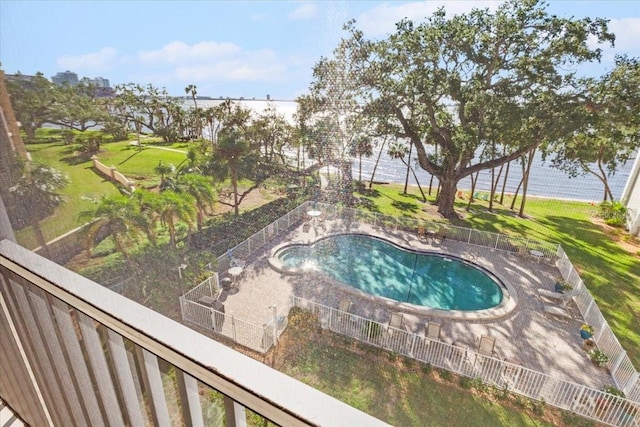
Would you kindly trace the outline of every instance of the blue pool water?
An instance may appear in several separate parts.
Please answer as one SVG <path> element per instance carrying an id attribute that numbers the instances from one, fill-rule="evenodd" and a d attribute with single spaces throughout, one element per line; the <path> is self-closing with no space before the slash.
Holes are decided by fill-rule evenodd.
<path id="1" fill-rule="evenodd" d="M 384 240 L 370 236 L 353 234 L 345 234 L 324 238 L 311 245 L 291 245 L 280 250 L 275 254 L 286 269 L 315 268 L 342 283 L 373 295 L 387 298 L 398 301 L 437 309 L 474 311 L 495 307 L 501 303 L 503 296 L 501 288 L 494 279 L 482 270 L 463 260 L 432 253 L 416 252 L 405 250 Z"/>

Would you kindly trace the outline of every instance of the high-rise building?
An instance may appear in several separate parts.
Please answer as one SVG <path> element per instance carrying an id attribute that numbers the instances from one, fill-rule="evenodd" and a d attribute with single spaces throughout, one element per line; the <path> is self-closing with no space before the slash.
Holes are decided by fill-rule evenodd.
<path id="1" fill-rule="evenodd" d="M 52 82 L 58 85 L 68 85 L 73 86 L 77 85 L 79 81 L 77 74 L 68 70 L 63 72 L 59 72 L 51 78 Z"/>

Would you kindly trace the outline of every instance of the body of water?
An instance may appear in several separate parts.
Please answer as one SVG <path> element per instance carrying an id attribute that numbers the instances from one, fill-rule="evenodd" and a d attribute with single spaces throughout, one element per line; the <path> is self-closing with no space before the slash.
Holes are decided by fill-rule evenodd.
<path id="1" fill-rule="evenodd" d="M 466 261 L 433 253 L 409 251 L 384 240 L 370 236 L 357 234 L 344 234 L 324 238 L 311 245 L 291 245 L 280 250 L 276 255 L 286 268 L 293 269 L 311 267 L 346 285 L 372 295 L 421 306 L 444 310 L 476 311 L 491 308 L 500 304 L 503 299 L 503 293 L 498 283 L 486 273 Z"/>
<path id="2" fill-rule="evenodd" d="M 537 153 L 531 170 L 527 195 L 597 202 L 603 200 L 604 188 L 602 183 L 596 176 L 588 175 L 572 178 L 560 170 L 550 167 L 549 162 L 543 162 L 540 153 Z M 386 154 L 387 144 L 380 159 L 374 181 L 404 183 L 406 175 L 406 166 L 399 160 L 393 160 Z M 271 103 L 291 124 L 297 107 L 296 101 L 234 100 L 260 114 Z M 609 178 L 609 184 L 615 200 L 620 198 L 632 169 L 634 158 L 627 163 L 614 176 Z M 512 161 L 508 177 L 505 192 L 514 194 L 522 177 L 522 170 L 520 164 Z M 480 171 L 475 191 L 490 192 L 491 170 Z M 362 177 L 365 182 L 369 180 L 379 151 L 374 151 L 374 156 L 362 159 Z M 423 187 L 427 187 L 431 178 L 430 174 L 423 170 L 412 161 L 418 180 Z M 198 105 L 202 108 L 208 108 L 219 104 L 225 100 L 199 100 Z M 467 177 L 459 182 L 458 187 L 462 191 L 471 189 L 471 179 Z M 353 179 L 358 179 L 359 160 L 354 159 L 353 166 Z M 416 181 L 410 172 L 409 177 L 409 183 L 415 185 Z M 185 106 L 192 106 L 192 101 L 185 100 Z M 502 188 L 503 171 L 498 191 Z M 434 186 L 437 186 L 437 179 L 434 179 Z"/>

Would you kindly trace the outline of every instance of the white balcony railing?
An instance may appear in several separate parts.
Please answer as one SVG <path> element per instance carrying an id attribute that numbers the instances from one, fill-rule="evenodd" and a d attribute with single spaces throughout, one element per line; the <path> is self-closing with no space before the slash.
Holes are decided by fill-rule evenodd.
<path id="1" fill-rule="evenodd" d="M 380 421 L 270 368 L 166 317 L 142 306 L 29 251 L 7 240 L 0 241 L 0 372 L 0 395 L 29 425 L 133 425 L 215 425 L 246 426 L 246 409 L 281 425 L 368 425 L 386 425 Z"/>

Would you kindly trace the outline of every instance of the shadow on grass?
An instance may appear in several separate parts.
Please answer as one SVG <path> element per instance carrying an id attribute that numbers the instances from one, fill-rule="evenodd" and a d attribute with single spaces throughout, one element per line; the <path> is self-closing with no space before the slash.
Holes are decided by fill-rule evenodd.
<path id="1" fill-rule="evenodd" d="M 65 154 L 72 154 L 72 155 L 67 156 L 60 158 L 60 161 L 72 166 L 83 164 L 91 161 L 91 156 L 96 153 L 90 153 L 82 152 L 77 154 L 73 154 L 76 150 L 71 149 L 69 150 L 65 150 Z"/>
<path id="2" fill-rule="evenodd" d="M 418 205 L 409 202 L 401 201 L 394 200 L 391 204 L 392 206 L 401 211 L 404 213 L 417 213 L 419 210 Z"/>
<path id="3" fill-rule="evenodd" d="M 139 149 L 138 147 L 128 146 L 130 147 L 123 148 L 122 152 L 123 151 L 133 150 L 135 149 L 136 151 L 128 157 L 120 162 L 119 165 L 121 165 L 127 162 L 135 156 L 143 152 L 146 148 Z"/>

